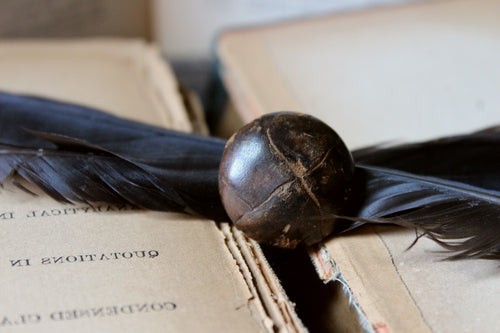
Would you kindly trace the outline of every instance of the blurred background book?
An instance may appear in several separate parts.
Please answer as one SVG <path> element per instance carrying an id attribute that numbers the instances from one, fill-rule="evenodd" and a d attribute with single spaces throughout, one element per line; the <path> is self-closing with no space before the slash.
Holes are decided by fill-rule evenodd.
<path id="1" fill-rule="evenodd" d="M 166 0 L 123 0 L 119 1 L 107 0 L 41 0 L 37 1 L 21 0 L 1 0 L 0 5 L 0 39 L 39 38 L 70 38 L 103 37 L 138 38 L 156 42 L 160 47 L 162 52 L 168 59 L 181 83 L 197 94 L 208 115 L 208 121 L 213 129 L 216 125 L 224 100 L 214 70 L 215 55 L 213 51 L 215 40 L 222 31 L 233 28 L 252 26 L 351 11 L 355 11 L 414 2 L 423 2 L 432 0 L 349 0 L 329 1 L 283 0 L 275 1 L 253 0 L 188 0 L 184 1 Z"/>

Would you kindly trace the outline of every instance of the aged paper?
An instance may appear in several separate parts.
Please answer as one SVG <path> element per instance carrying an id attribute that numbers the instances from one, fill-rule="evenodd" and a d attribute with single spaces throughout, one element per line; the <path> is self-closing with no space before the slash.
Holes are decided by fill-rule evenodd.
<path id="1" fill-rule="evenodd" d="M 462 0 L 450 0 L 424 3 L 328 16 L 267 27 L 228 32 L 221 35 L 218 51 L 223 61 L 222 72 L 245 120 L 248 121 L 263 113 L 282 110 L 294 110 L 315 115 L 331 124 L 351 148 L 391 140 L 416 140 L 476 129 L 500 122 L 498 90 L 500 79 L 498 61 L 500 46 L 498 42 L 500 26 L 497 19 L 498 2 L 493 0 L 472 1 Z"/>
<path id="2" fill-rule="evenodd" d="M 232 252 L 226 244 L 227 235 L 212 221 L 202 220 L 179 214 L 142 211 L 125 206 L 60 204 L 43 195 L 33 196 L 7 184 L 0 192 L 0 282 L 0 331 L 19 332 L 251 332 L 266 332 L 286 324 L 274 319 L 269 307 L 263 306 L 252 276 L 245 263 L 236 256 L 238 247 Z M 140 42 L 101 40 L 78 42 L 38 42 L 0 43 L 0 89 L 12 92 L 39 95 L 92 106 L 129 118 L 186 131 L 191 129 L 171 72 L 154 49 Z"/>

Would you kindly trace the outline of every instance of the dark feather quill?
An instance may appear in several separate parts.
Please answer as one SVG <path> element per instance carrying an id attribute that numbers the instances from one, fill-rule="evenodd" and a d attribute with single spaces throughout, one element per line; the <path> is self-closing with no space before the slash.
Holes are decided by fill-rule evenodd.
<path id="1" fill-rule="evenodd" d="M 371 165 L 400 170 L 415 174 L 431 176 L 443 178 L 493 190 L 500 191 L 500 127 L 493 127 L 486 130 L 469 134 L 449 137 L 424 142 L 385 147 L 372 147 L 358 150 L 353 152 L 353 156 L 357 164 Z"/>
<path id="2" fill-rule="evenodd" d="M 2 183 L 15 174 L 33 183 L 57 200 L 73 202 L 89 202 L 102 201 L 119 204 L 124 203 L 155 210 L 191 211 L 216 220 L 227 220 L 218 192 L 217 177 L 225 140 L 177 132 L 122 119 L 90 108 L 39 98 L 0 93 L 0 179 Z M 500 258 L 500 128 L 496 127 L 479 132 L 420 143 L 389 147 L 379 146 L 353 151 L 356 167 L 351 207 L 343 218 L 349 223 L 348 229 L 367 223 L 389 223 L 417 229 L 454 253 L 451 259 L 468 258 Z"/>
<path id="3" fill-rule="evenodd" d="M 390 147 L 372 147 L 352 152 L 356 162 L 356 196 L 352 213 L 354 220 L 366 223 L 390 223 L 420 230 L 422 236 L 428 236 L 447 249 L 456 253 L 449 259 L 476 258 L 500 259 L 500 129 L 496 127 L 487 130 L 466 135 L 445 138 L 414 144 L 409 144 Z"/>
<path id="4" fill-rule="evenodd" d="M 39 98 L 0 93 L 0 180 L 4 181 L 10 175 L 15 173 L 36 185 L 57 200 L 64 201 L 126 203 L 149 209 L 177 211 L 192 211 L 216 220 L 228 219 L 219 198 L 217 182 L 218 169 L 225 142 L 219 139 L 172 131 L 123 119 L 86 107 Z"/>

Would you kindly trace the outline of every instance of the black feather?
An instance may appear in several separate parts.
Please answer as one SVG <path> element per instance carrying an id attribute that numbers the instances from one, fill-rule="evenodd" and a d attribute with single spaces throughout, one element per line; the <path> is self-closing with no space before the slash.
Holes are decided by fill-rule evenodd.
<path id="1" fill-rule="evenodd" d="M 498 126 L 487 130 L 466 135 L 445 138 L 414 144 L 409 144 L 390 147 L 372 147 L 352 152 L 356 163 L 355 184 L 354 194 L 358 196 L 354 199 L 350 220 L 365 223 L 390 223 L 420 230 L 421 234 L 429 237 L 447 249 L 456 252 L 449 259 L 476 258 L 500 259 L 500 132 Z"/>
<path id="2" fill-rule="evenodd" d="M 6 182 L 14 173 L 31 182 L 56 199 L 62 201 L 125 203 L 153 210 L 191 211 L 216 220 L 227 220 L 219 195 L 217 182 L 219 166 L 225 144 L 224 140 L 172 131 L 123 119 L 86 107 L 39 98 L 0 93 L 0 182 Z M 454 253 L 450 258 L 500 258 L 500 127 L 493 127 L 479 132 L 420 143 L 388 147 L 379 146 L 353 151 L 356 167 L 352 198 L 344 220 L 348 223 L 347 230 L 365 223 L 391 223 L 418 230 Z"/>
<path id="3" fill-rule="evenodd" d="M 405 144 L 389 147 L 371 147 L 354 151 L 353 156 L 357 164 L 371 165 L 395 169 L 412 173 L 443 178 L 494 190 L 500 191 L 500 127 L 493 127 L 486 130 L 469 134 L 442 138 L 419 143 Z"/>
<path id="4" fill-rule="evenodd" d="M 173 131 L 123 119 L 86 107 L 40 98 L 0 93 L 0 179 L 2 183 L 10 175 L 15 173 L 36 185 L 57 200 L 64 201 L 126 203 L 149 209 L 172 211 L 192 211 L 215 220 L 226 220 L 227 217 L 220 201 L 217 182 L 219 164 L 225 144 L 224 140 Z"/>

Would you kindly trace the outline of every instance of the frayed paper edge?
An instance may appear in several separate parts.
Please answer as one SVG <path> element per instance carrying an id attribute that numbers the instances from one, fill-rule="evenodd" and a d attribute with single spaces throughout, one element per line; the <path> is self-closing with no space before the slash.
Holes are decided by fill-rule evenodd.
<path id="1" fill-rule="evenodd" d="M 348 297 L 348 303 L 355 311 L 360 325 L 366 333 L 380 333 L 384 331 L 374 330 L 372 323 L 368 320 L 359 303 L 356 299 L 353 292 L 344 278 L 340 270 L 331 256 L 326 247 L 321 244 L 311 249 L 309 253 L 318 274 L 322 279 L 324 284 L 337 282 L 341 284 L 342 290 Z"/>

